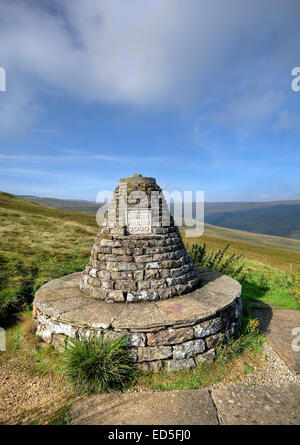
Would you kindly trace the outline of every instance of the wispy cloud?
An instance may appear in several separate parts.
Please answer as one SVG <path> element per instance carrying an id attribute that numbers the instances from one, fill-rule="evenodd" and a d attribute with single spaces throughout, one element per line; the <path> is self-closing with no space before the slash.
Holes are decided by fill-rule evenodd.
<path id="1" fill-rule="evenodd" d="M 14 155 L 4 154 L 0 154 L 0 160 L 12 160 L 16 161 L 37 162 L 53 161 L 90 160 L 97 160 L 123 164 L 144 164 L 148 162 L 159 163 L 166 159 L 162 157 L 146 157 L 128 156 L 124 157 L 120 156 L 112 156 L 101 154 L 95 154 L 87 152 L 82 151 L 74 152 L 69 155 L 32 155 L 22 154 Z"/>
<path id="2" fill-rule="evenodd" d="M 273 125 L 273 129 L 278 130 L 291 130 L 295 129 L 300 130 L 300 115 L 292 112 L 290 112 L 287 110 L 282 110 L 278 115 L 277 119 L 276 120 Z"/>
<path id="3" fill-rule="evenodd" d="M 230 97 L 227 102 L 223 103 L 219 110 L 211 115 L 211 120 L 218 125 L 223 125 L 231 128 L 234 127 L 238 128 L 242 126 L 262 126 L 271 119 L 276 116 L 284 102 L 284 95 L 283 91 L 265 90 L 258 87 L 251 91 L 247 91 L 244 93 L 237 96 Z"/>
<path id="4" fill-rule="evenodd" d="M 19 176 L 19 175 L 23 176 L 23 175 L 32 177 L 33 176 L 45 177 L 56 178 L 61 178 L 61 179 L 66 175 L 62 174 L 56 173 L 43 170 L 32 170 L 28 169 L 10 168 L 0 168 L 0 172 L 11 176 Z"/>

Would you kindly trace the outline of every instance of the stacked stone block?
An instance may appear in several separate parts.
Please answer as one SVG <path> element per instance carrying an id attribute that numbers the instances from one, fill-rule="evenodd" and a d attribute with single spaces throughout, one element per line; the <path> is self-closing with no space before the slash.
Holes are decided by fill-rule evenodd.
<path id="1" fill-rule="evenodd" d="M 145 178 L 140 175 L 135 175 L 131 178 L 123 178 L 117 188 L 106 215 L 104 223 L 96 239 L 91 253 L 90 260 L 83 273 L 80 283 L 80 289 L 84 294 L 93 298 L 113 302 L 127 302 L 152 301 L 174 297 L 190 292 L 198 286 L 199 279 L 192 262 L 184 247 L 179 231 L 170 215 L 161 191 L 154 178 Z M 142 215 L 141 224 L 136 227 L 130 225 L 129 217 L 132 213 L 138 215 Z"/>

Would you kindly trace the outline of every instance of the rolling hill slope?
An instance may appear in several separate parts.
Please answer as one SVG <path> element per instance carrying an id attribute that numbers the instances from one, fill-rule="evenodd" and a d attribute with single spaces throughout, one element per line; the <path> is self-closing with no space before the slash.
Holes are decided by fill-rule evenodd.
<path id="1" fill-rule="evenodd" d="M 207 236 L 218 237 L 229 240 L 234 240 L 256 244 L 275 248 L 284 249 L 300 252 L 300 239 L 296 239 L 269 235 L 249 231 L 229 229 L 208 223 L 210 219 L 214 218 L 214 215 L 223 215 L 226 208 L 233 212 L 240 212 L 242 207 L 244 212 L 251 211 L 257 207 L 262 210 L 263 209 L 272 208 L 274 203 L 205 203 L 205 233 Z M 81 200 L 69 200 L 38 197 L 28 196 L 27 199 L 53 207 L 60 209 L 70 210 L 80 212 L 86 212 L 95 216 L 98 208 L 102 205 L 94 202 Z M 296 201 L 286 201 L 286 205 L 291 206 L 298 205 Z M 275 224 L 276 220 L 271 223 Z"/>
<path id="2" fill-rule="evenodd" d="M 256 203 L 248 202 L 236 202 L 214 203 L 205 202 L 205 207 L 204 211 L 206 224 L 258 234 L 268 235 L 291 238 L 300 240 L 300 200 L 287 201 L 263 202 Z M 67 200 L 51 198 L 30 196 L 22 196 L 30 200 L 58 208 L 63 209 L 96 214 L 97 210 L 101 205 L 91 201 L 77 200 Z"/>
<path id="3" fill-rule="evenodd" d="M 270 235 L 266 235 L 231 229 L 216 226 L 209 224 L 205 224 L 205 235 L 230 240 L 234 240 L 269 247 L 283 249 L 298 252 L 300 252 L 300 240 L 291 238 L 274 236 Z"/>

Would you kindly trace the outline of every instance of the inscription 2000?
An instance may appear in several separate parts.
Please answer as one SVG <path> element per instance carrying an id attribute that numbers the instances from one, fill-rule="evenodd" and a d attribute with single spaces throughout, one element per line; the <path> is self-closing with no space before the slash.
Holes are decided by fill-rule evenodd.
<path id="1" fill-rule="evenodd" d="M 136 209 L 132 210 L 128 210 L 127 215 L 127 229 L 130 235 L 131 234 L 140 234 L 151 233 L 151 210 L 145 209 Z"/>

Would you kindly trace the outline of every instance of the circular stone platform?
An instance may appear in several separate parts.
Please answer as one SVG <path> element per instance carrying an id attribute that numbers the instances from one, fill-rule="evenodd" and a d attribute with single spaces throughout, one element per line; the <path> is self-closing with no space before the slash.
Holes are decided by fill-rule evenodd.
<path id="1" fill-rule="evenodd" d="M 201 286 L 190 293 L 164 300 L 133 303 L 122 303 L 94 300 L 82 294 L 79 288 L 80 272 L 51 281 L 40 288 L 35 295 L 33 315 L 35 320 L 38 336 L 58 349 L 64 344 L 65 338 L 77 336 L 81 333 L 88 335 L 93 332 L 97 332 L 104 336 L 115 337 L 126 334 L 130 335 L 130 346 L 139 368 L 144 371 L 161 369 L 176 370 L 194 367 L 197 363 L 207 360 L 213 361 L 215 356 L 215 347 L 217 343 L 227 341 L 240 325 L 242 308 L 241 297 L 241 285 L 235 280 L 212 270 L 197 270 Z"/>

